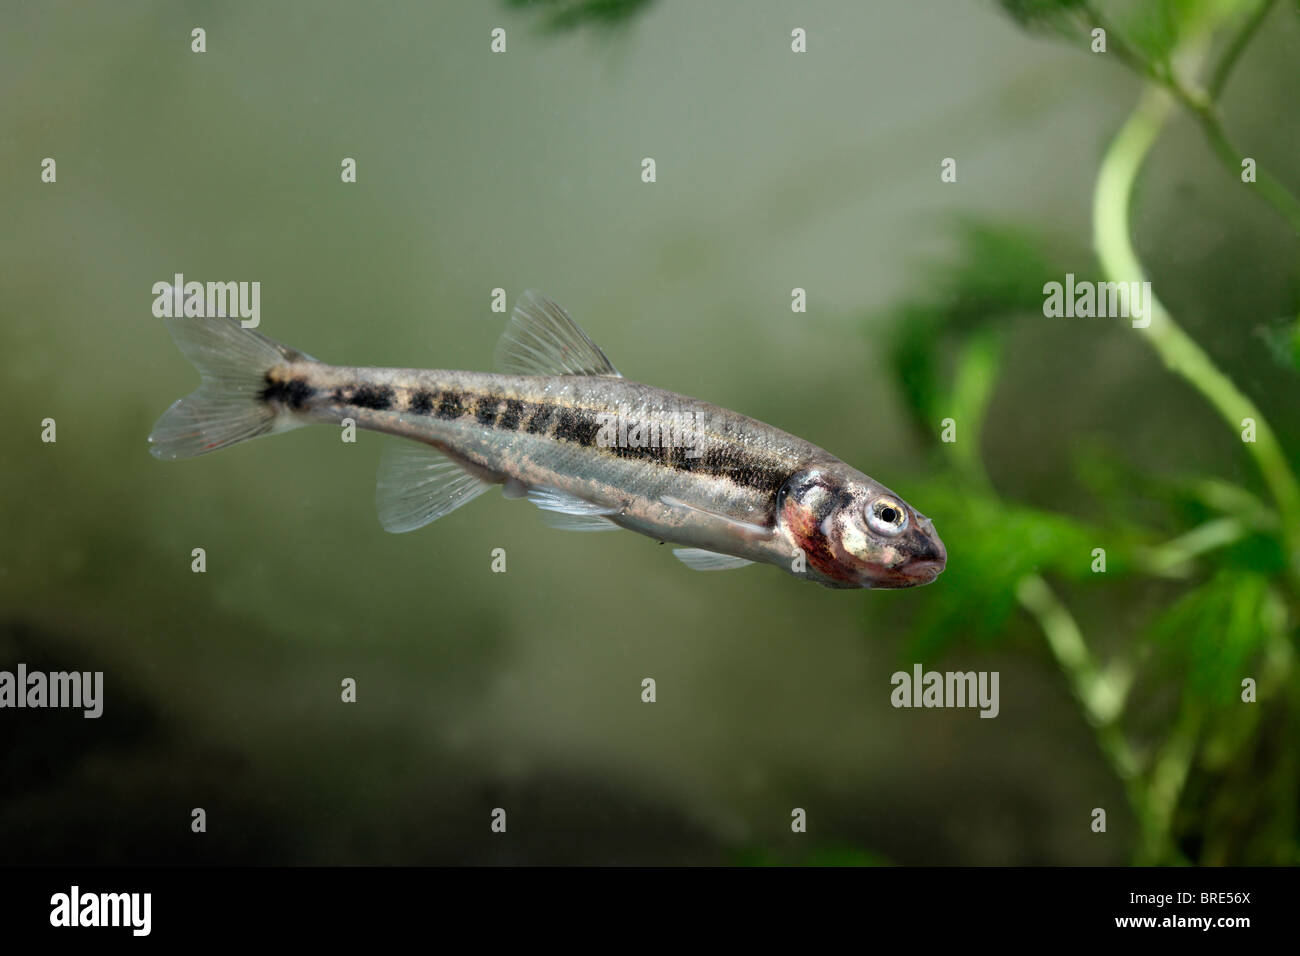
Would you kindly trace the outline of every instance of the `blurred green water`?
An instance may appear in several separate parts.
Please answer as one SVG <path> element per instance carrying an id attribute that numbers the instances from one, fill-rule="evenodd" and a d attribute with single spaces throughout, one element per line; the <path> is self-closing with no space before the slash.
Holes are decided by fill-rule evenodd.
<path id="1" fill-rule="evenodd" d="M 7 718 L 0 830 L 13 859 L 208 859 L 289 862 L 1126 862 L 1138 837 L 1124 794 L 1033 626 L 1015 607 L 971 617 L 960 582 L 988 580 L 1028 550 L 1026 523 L 991 515 L 932 588 L 840 595 L 759 568 L 728 575 L 693 575 L 641 537 L 561 535 L 527 507 L 492 495 L 409 537 L 384 534 L 372 513 L 380 436 L 344 446 L 326 429 L 303 430 L 192 462 L 156 463 L 143 442 L 154 419 L 196 379 L 149 312 L 152 283 L 173 276 L 261 281 L 263 331 L 328 361 L 485 368 L 502 321 L 488 310 L 490 289 L 540 288 L 566 305 L 627 376 L 710 399 L 809 438 L 895 488 L 945 528 L 961 519 L 960 474 L 934 450 L 890 364 L 903 302 L 987 318 L 994 293 L 952 281 L 947 263 L 966 261 L 962 219 L 1015 223 L 1052 266 L 1088 261 L 1091 189 L 1098 159 L 1137 95 L 1136 79 L 1079 51 L 1026 34 L 992 5 L 806 5 L 809 54 L 789 54 L 790 15 L 777 4 L 698 8 L 663 0 L 620 31 L 543 32 L 538 12 L 495 5 L 280 5 L 219 10 L 163 4 L 9 6 L 0 35 L 4 238 L 0 239 L 1 393 L 13 428 L 0 481 L 0 660 L 104 670 L 111 691 L 102 723 L 51 715 L 36 729 Z M 1046 320 L 1023 307 L 996 315 L 1004 340 L 980 442 L 982 466 L 1004 500 L 1079 518 L 1176 508 L 1133 477 L 1217 476 L 1260 490 L 1239 442 L 1121 325 Z M 1224 179 L 1193 124 L 1180 121 L 1157 148 L 1134 220 L 1139 247 L 1171 310 L 1268 412 L 1286 447 L 1300 447 L 1296 378 L 1271 359 L 1264 335 L 1294 304 L 1294 235 Z M 1244 59 L 1225 106 L 1254 153 L 1294 184 L 1295 18 L 1277 15 Z M 1001 671 L 1002 715 L 891 709 L 889 675 L 920 654 L 928 667 Z M 1102 648 L 1123 647 L 1178 594 L 1171 585 L 1136 583 L 1073 603 Z M 1185 676 L 1176 672 L 1141 687 L 1155 741 Z M 1087 495 L 1085 446 L 1125 463 L 1113 492 Z M 1267 761 L 1240 771 L 1287 790 L 1289 770 Z M 952 382 L 947 352 L 923 395 L 938 404 Z M 192 806 L 211 814 L 206 843 L 187 832 Z M 511 813 L 508 840 L 487 832 L 494 806 Z M 1105 838 L 1086 827 L 1095 806 L 1113 808 Z M 939 184 L 938 159 L 959 157 L 958 184 Z M 489 54 L 489 30 L 508 28 L 508 53 Z M 809 810 L 809 834 L 790 834 L 791 808 Z M 916 645 L 917 622 L 940 621 L 938 639 Z M 339 680 L 358 680 L 358 704 L 339 704 Z M 808 315 L 788 311 L 794 286 L 809 290 Z M 358 183 L 339 183 L 341 157 L 358 159 Z M 58 159 L 58 184 L 39 182 L 42 157 Z M 659 182 L 640 183 L 641 157 L 657 158 Z M 205 26 L 209 52 L 190 53 L 189 31 Z M 208 573 L 190 573 L 191 548 L 207 549 Z M 58 443 L 38 442 L 44 417 L 58 420 Z M 639 702 L 643 677 L 657 679 L 658 703 Z M 494 547 L 507 549 L 509 572 L 489 573 Z M 975 246 L 976 277 L 998 275 Z"/>

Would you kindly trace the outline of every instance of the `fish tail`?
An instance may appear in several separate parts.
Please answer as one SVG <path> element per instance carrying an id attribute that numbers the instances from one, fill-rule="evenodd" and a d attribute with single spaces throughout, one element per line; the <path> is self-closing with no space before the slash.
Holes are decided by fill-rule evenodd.
<path id="1" fill-rule="evenodd" d="M 267 373 L 277 366 L 309 358 L 225 317 L 205 318 L 186 317 L 163 319 L 178 347 L 201 374 L 200 388 L 175 402 L 158 420 L 149 437 L 151 455 L 164 461 L 194 457 L 268 433 L 285 430 L 299 424 L 281 402 L 272 402 Z"/>

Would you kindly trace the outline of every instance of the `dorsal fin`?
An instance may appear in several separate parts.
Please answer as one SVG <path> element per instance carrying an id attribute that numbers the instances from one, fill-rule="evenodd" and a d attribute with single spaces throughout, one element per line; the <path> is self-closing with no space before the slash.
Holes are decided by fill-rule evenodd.
<path id="1" fill-rule="evenodd" d="M 497 346 L 495 361 L 497 369 L 506 373 L 528 375 L 620 375 L 602 351 L 583 331 L 561 306 L 530 289 L 521 295 Z"/>

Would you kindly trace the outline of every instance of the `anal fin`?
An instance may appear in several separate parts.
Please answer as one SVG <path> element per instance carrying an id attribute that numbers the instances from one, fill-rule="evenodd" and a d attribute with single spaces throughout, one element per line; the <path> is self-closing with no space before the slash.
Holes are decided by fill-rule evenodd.
<path id="1" fill-rule="evenodd" d="M 675 557 L 688 567 L 697 570 L 703 571 L 726 570 L 739 568 L 755 563 L 751 560 L 708 550 L 692 548 L 680 548 L 673 551 Z"/>
<path id="2" fill-rule="evenodd" d="M 408 440 L 387 443 L 381 459 L 376 491 L 376 504 L 381 523 L 387 532 L 398 533 L 412 531 L 436 520 L 477 497 L 491 487 L 489 483 L 466 471 L 456 462 L 431 446 Z"/>
<path id="3" fill-rule="evenodd" d="M 592 532 L 620 530 L 620 526 L 601 516 L 570 515 L 554 512 L 544 511 L 542 515 L 544 522 L 550 527 L 560 530 Z"/>

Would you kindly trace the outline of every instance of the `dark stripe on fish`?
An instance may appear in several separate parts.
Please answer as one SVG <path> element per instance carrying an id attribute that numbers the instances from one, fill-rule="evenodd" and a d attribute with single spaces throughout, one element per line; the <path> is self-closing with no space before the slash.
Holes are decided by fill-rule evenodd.
<path id="1" fill-rule="evenodd" d="M 536 434 L 544 432 L 549 426 L 554 415 L 554 406 L 542 404 L 537 406 L 527 422 L 525 429 L 529 434 Z"/>
<path id="2" fill-rule="evenodd" d="M 461 417 L 464 412 L 464 403 L 462 397 L 459 393 L 447 391 L 442 393 L 439 402 L 436 413 L 437 418 L 448 420 Z"/>
<path id="3" fill-rule="evenodd" d="M 562 407 L 558 409 L 559 420 L 554 433 L 556 439 L 575 443 L 583 447 L 593 448 L 597 446 L 597 437 L 601 427 L 596 413 L 577 407 Z"/>
<path id="4" fill-rule="evenodd" d="M 780 456 L 758 453 L 724 440 L 710 440 L 696 432 L 688 435 L 693 444 L 685 446 L 680 428 L 675 433 L 668 422 L 652 429 L 650 420 L 629 423 L 626 430 L 648 442 L 644 447 L 600 443 L 602 429 L 608 439 L 609 414 L 599 408 L 531 402 L 493 392 L 470 390 L 432 392 L 421 388 L 410 395 L 409 408 L 413 413 L 434 415 L 443 420 L 456 420 L 471 412 L 479 424 L 510 432 L 522 431 L 532 435 L 550 434 L 555 440 L 628 460 L 646 461 L 677 472 L 718 478 L 775 496 L 794 469 Z M 364 385 L 355 387 L 346 399 L 356 406 L 381 410 L 393 407 L 393 388 Z M 315 392 L 305 382 L 269 383 L 265 395 L 299 407 Z M 343 401 L 347 389 L 335 389 L 335 401 Z"/>
<path id="5" fill-rule="evenodd" d="M 296 378 L 286 381 L 274 381 L 269 372 L 265 379 L 267 384 L 261 393 L 261 399 L 265 402 L 277 402 L 297 410 L 303 409 L 308 401 L 315 395 L 316 389 L 307 383 L 304 379 Z"/>
<path id="6" fill-rule="evenodd" d="M 541 429 L 534 427 L 545 410 L 559 417 L 553 436 L 559 440 L 573 443 L 627 459 L 649 460 L 676 471 L 722 478 L 775 496 L 792 472 L 791 466 L 780 458 L 750 454 L 735 445 L 715 444 L 705 448 L 695 447 L 652 445 L 637 447 L 614 445 L 603 447 L 597 442 L 602 425 L 598 411 L 576 407 L 557 406 L 551 411 L 541 405 L 528 423 L 527 430 L 532 434 Z M 660 434 L 668 434 L 665 426 Z"/>
<path id="7" fill-rule="evenodd" d="M 732 445 L 713 445 L 706 448 L 689 450 L 702 452 L 698 457 L 682 457 L 680 463 L 674 462 L 673 467 L 689 473 L 700 473 L 727 479 L 738 485 L 749 487 L 775 496 L 789 478 L 793 470 L 789 463 L 773 457 L 748 453 L 743 447 Z"/>
<path id="8" fill-rule="evenodd" d="M 355 388 L 348 400 L 349 404 L 363 408 L 375 410 L 386 410 L 392 408 L 394 393 L 393 388 L 386 386 L 379 387 L 368 385 L 360 385 Z"/>
<path id="9" fill-rule="evenodd" d="M 475 413 L 477 421 L 484 425 L 494 425 L 497 417 L 497 410 L 500 403 L 500 397 L 493 395 L 484 395 L 478 399 Z"/>
<path id="10" fill-rule="evenodd" d="M 498 428 L 512 431 L 518 428 L 524 409 L 524 403 L 518 399 L 506 399 L 505 408 L 496 423 Z"/>

